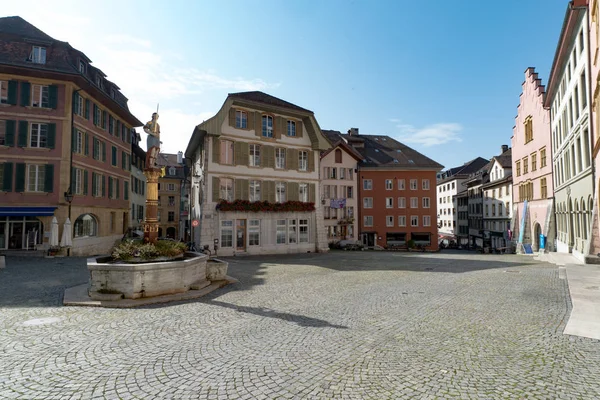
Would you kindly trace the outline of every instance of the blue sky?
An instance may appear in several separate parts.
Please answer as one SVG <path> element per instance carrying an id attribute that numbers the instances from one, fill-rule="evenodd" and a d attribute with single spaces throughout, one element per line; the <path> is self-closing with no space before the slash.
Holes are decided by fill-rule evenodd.
<path id="1" fill-rule="evenodd" d="M 0 14 L 21 16 L 55 38 L 67 41 L 83 52 L 118 85 L 129 99 L 130 108 L 140 120 L 146 121 L 159 102 L 164 152 L 184 151 L 194 126 L 213 115 L 231 91 L 261 90 L 314 111 L 321 128 L 345 131 L 355 126 L 364 134 L 387 134 L 413 147 L 447 167 L 455 166 L 478 156 L 490 157 L 499 153 L 501 144 L 509 144 L 525 69 L 534 66 L 546 84 L 568 0 L 528 0 L 476 1 L 469 0 L 391 1 L 105 1 L 96 4 L 78 1 L 55 1 L 49 10 L 45 1 L 20 0 L 3 5 Z"/>

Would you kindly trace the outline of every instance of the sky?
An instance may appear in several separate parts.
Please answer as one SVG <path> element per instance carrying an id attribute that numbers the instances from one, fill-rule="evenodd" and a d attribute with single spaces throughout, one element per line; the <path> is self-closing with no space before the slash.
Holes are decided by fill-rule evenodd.
<path id="1" fill-rule="evenodd" d="M 568 1 L 564 0 L 430 0 L 426 2 L 410 0 L 383 1 L 297 0 L 143 1 L 131 0 L 88 2 L 63 0 L 47 1 L 3 1 L 0 16 L 19 15 L 52 37 L 65 41 L 84 53 L 118 86 L 129 100 L 129 108 L 140 121 L 148 121 L 159 103 L 163 153 L 185 151 L 194 127 L 217 112 L 230 92 L 260 90 L 313 111 L 321 128 L 345 131 L 356 126 L 361 134 L 388 135 L 412 147 L 448 168 L 460 165 L 479 156 L 490 158 L 500 153 L 501 144 L 509 144 L 526 67 L 534 67 L 546 85 Z"/>

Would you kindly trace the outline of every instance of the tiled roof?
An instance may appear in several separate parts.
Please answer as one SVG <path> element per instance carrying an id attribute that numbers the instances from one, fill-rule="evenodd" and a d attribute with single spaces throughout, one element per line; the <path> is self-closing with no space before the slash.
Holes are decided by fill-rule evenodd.
<path id="1" fill-rule="evenodd" d="M 56 42 L 56 40 L 22 18 L 18 16 L 12 16 L 10 17 L 4 17 L 0 18 L 0 33 L 10 34 L 12 35 L 24 37 L 29 39 L 47 42 Z"/>
<path id="2" fill-rule="evenodd" d="M 354 157 L 357 161 L 361 161 L 363 158 L 362 154 L 357 151 L 354 147 L 347 143 L 347 139 L 342 136 L 341 132 L 332 130 L 321 130 L 321 131 L 331 144 L 333 147 L 325 151 L 321 152 L 321 157 L 323 157 L 331 151 L 336 147 L 341 147 L 349 154 Z"/>
<path id="3" fill-rule="evenodd" d="M 291 103 L 260 91 L 251 91 L 247 92 L 230 93 L 229 97 L 242 99 L 253 102 L 261 103 L 274 106 L 291 109 L 299 111 L 313 113 L 310 110 L 303 108 Z"/>
<path id="4" fill-rule="evenodd" d="M 512 149 L 509 148 L 507 151 L 498 156 L 492 157 L 504 168 L 512 168 Z"/>

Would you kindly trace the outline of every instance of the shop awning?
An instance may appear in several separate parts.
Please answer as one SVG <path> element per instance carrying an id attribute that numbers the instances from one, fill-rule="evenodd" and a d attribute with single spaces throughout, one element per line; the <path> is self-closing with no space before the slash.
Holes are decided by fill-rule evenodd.
<path id="1" fill-rule="evenodd" d="M 54 212 L 57 207 L 30 207 L 22 206 L 20 207 L 0 207 L 0 216 L 14 216 L 18 217 L 31 216 L 37 217 L 42 216 L 50 216 L 54 215 Z"/>

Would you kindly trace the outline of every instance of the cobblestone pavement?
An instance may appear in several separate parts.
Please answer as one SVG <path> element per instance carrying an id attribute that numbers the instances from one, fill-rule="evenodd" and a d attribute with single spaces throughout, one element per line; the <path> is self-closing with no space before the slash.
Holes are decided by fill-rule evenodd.
<path id="1" fill-rule="evenodd" d="M 327 254 L 230 258 L 230 274 L 241 281 L 197 301 L 136 309 L 106 309 L 61 307 L 62 289 L 86 282 L 85 259 L 7 259 L 8 268 L 0 271 L 0 398 L 39 399 L 154 399 L 279 399 L 519 398 L 598 398 L 600 393 L 600 341 L 561 335 L 571 306 L 564 274 L 558 267 L 518 256 L 482 255 L 463 252 L 430 254 L 367 252 L 335 252 Z"/>

